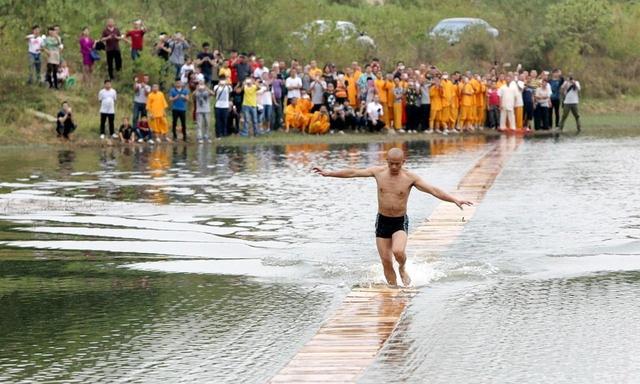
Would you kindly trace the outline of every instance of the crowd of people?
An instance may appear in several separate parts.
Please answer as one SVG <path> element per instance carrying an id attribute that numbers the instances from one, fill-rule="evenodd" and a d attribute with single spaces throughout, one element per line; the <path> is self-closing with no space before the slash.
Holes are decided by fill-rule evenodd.
<path id="1" fill-rule="evenodd" d="M 566 79 L 559 69 L 548 71 L 525 70 L 519 66 L 511 72 L 494 67 L 485 72 L 447 72 L 425 62 L 412 67 L 398 61 L 390 68 L 376 59 L 362 65 L 356 62 L 342 69 L 331 63 L 320 67 L 314 59 L 305 64 L 294 59 L 287 62 L 277 60 L 270 65 L 253 53 L 246 54 L 231 49 L 228 58 L 205 42 L 197 48 L 179 32 L 172 35 L 160 33 L 149 52 L 161 62 L 160 73 L 149 73 L 133 78 L 133 108 L 116 133 L 115 120 L 117 93 L 111 84 L 122 69 L 121 41 L 129 44 L 132 62 L 138 60 L 144 48 L 147 29 L 142 20 L 136 20 L 126 33 L 121 33 L 113 19 L 109 19 L 99 38 L 94 40 L 88 28 L 83 29 L 78 40 L 82 61 L 84 82 L 91 83 L 94 64 L 105 51 L 108 77 L 98 95 L 100 106 L 100 137 L 117 139 L 129 142 L 187 140 L 187 120 L 195 122 L 197 141 L 202 143 L 233 134 L 242 136 L 259 135 L 278 130 L 317 134 L 353 132 L 428 133 L 450 134 L 491 128 L 502 131 L 561 130 L 569 113 L 574 115 L 578 132 L 581 128 L 578 108 L 581 85 L 570 73 Z M 60 67 L 67 68 L 62 55 L 64 47 L 58 26 L 50 27 L 46 36 L 41 36 L 37 25 L 27 37 L 30 61 L 29 82 L 40 79 L 40 54 L 45 53 L 47 62 L 45 79 L 51 88 L 58 88 Z M 58 134 L 66 138 L 75 127 L 68 102 L 58 115 Z M 163 79 L 171 74 L 176 82 L 167 88 Z M 169 132 L 168 109 L 171 116 L 171 132 Z"/>

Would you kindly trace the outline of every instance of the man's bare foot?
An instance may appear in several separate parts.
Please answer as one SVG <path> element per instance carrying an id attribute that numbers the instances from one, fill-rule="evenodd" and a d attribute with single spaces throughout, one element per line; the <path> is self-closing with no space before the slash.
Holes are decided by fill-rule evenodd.
<path id="1" fill-rule="evenodd" d="M 406 287 L 410 286 L 411 282 L 411 279 L 405 269 L 405 267 L 404 265 L 399 267 L 399 273 L 404 286 Z"/>

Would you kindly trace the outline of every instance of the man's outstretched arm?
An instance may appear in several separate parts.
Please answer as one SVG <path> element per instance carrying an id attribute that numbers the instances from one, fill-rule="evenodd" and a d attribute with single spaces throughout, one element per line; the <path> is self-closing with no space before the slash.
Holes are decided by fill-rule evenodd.
<path id="1" fill-rule="evenodd" d="M 327 177 L 347 178 L 362 177 L 373 177 L 377 168 L 373 167 L 364 169 L 345 169 L 341 170 L 331 171 L 324 170 L 318 167 L 314 167 L 312 171 L 322 176 Z"/>
<path id="2" fill-rule="evenodd" d="M 459 199 L 438 188 L 427 183 L 419 177 L 416 176 L 416 180 L 413 185 L 419 190 L 423 192 L 428 193 L 441 200 L 453 203 L 457 205 L 462 210 L 464 205 L 470 206 L 474 204 L 470 201 Z"/>

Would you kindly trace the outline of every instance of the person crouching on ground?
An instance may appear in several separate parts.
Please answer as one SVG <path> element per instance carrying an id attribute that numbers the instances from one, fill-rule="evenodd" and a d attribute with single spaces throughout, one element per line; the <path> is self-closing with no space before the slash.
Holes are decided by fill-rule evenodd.
<path id="1" fill-rule="evenodd" d="M 149 124 L 157 141 L 165 141 L 169 142 L 173 141 L 168 137 L 168 125 L 166 117 L 166 111 L 168 104 L 164 95 L 159 89 L 159 84 L 153 84 L 151 92 L 148 96 L 146 108 L 149 116 Z"/>
<path id="2" fill-rule="evenodd" d="M 64 101 L 61 106 L 61 110 L 57 113 L 56 128 L 57 136 L 68 140 L 70 139 L 69 134 L 75 130 L 76 126 L 73 120 L 72 115 L 72 110 L 68 102 Z"/>
<path id="3" fill-rule="evenodd" d="M 121 125 L 119 128 L 119 137 L 121 142 L 124 143 L 132 143 L 134 142 L 136 138 L 134 130 L 132 126 L 129 121 L 128 117 L 124 117 Z"/>
<path id="4" fill-rule="evenodd" d="M 146 116 L 143 115 L 138 121 L 136 129 L 136 134 L 138 138 L 138 142 L 141 143 L 146 140 L 149 144 L 154 144 L 152 137 L 152 133 Z"/>

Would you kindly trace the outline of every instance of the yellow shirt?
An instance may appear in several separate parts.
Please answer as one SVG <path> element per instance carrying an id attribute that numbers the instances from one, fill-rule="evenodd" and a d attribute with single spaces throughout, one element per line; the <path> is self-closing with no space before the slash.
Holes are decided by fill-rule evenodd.
<path id="1" fill-rule="evenodd" d="M 229 68 L 220 68 L 218 73 L 220 77 L 221 76 L 225 76 L 225 77 L 230 83 L 231 79 L 231 69 Z"/>
<path id="2" fill-rule="evenodd" d="M 246 106 L 253 107 L 257 107 L 257 89 L 258 89 L 257 85 L 254 84 L 250 86 L 244 86 L 243 104 L 241 105 Z"/>
<path id="3" fill-rule="evenodd" d="M 317 67 L 309 70 L 309 74 L 312 79 L 315 77 L 322 76 L 323 72 L 323 70 Z"/>

